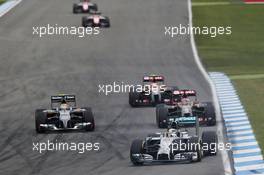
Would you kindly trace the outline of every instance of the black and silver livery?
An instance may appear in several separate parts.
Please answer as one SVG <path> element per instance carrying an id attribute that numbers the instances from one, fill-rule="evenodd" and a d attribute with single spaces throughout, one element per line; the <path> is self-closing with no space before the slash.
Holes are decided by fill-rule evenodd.
<path id="1" fill-rule="evenodd" d="M 162 133 L 151 134 L 143 140 L 138 139 L 133 141 L 130 150 L 130 158 L 131 162 L 135 165 L 143 165 L 144 163 L 165 162 L 175 162 L 182 161 L 193 162 L 197 162 L 201 161 L 204 156 L 209 156 L 217 154 L 217 137 L 214 131 L 204 131 L 200 137 L 198 118 L 183 118 L 179 117 L 177 122 L 172 123 L 171 128 Z M 185 125 L 181 123 L 187 122 L 186 121 L 195 123 L 196 128 L 196 132 L 194 135 L 190 135 L 186 127 L 184 131 L 179 128 Z"/>
<path id="2" fill-rule="evenodd" d="M 101 13 L 100 12 L 96 12 L 91 15 L 82 17 L 82 26 L 85 27 L 94 27 L 105 28 L 109 28 L 110 26 L 110 21 L 109 17 L 101 15 Z"/>
<path id="3" fill-rule="evenodd" d="M 51 108 L 49 109 L 37 109 L 35 112 L 35 128 L 37 133 L 44 133 L 45 131 L 52 130 L 78 130 L 93 131 L 95 127 L 94 117 L 92 111 L 90 107 L 77 108 L 76 105 L 76 100 L 75 95 L 57 95 L 55 96 L 51 96 Z"/>

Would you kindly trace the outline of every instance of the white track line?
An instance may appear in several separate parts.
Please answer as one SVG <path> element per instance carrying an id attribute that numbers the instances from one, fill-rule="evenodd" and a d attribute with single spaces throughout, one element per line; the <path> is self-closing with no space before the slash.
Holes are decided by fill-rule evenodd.
<path id="1" fill-rule="evenodd" d="M 209 85 L 211 89 L 211 92 L 213 96 L 213 100 L 216 114 L 217 120 L 217 133 L 219 142 L 225 143 L 223 132 L 224 130 L 221 120 L 222 121 L 219 102 L 218 101 L 216 90 L 216 88 L 214 84 L 205 70 L 199 58 L 196 46 L 193 34 L 190 34 L 190 38 L 191 46 L 193 53 L 195 61 L 202 74 L 205 78 Z M 222 162 L 224 167 L 225 175 L 231 175 L 233 174 L 229 157 L 227 151 L 220 151 L 222 158 Z M 191 28 L 193 25 L 192 17 L 193 19 L 192 10 L 192 5 L 191 0 L 188 0 L 188 6 L 189 20 L 189 24 Z"/>
<path id="2" fill-rule="evenodd" d="M 229 5 L 232 3 L 228 2 L 195 2 L 195 4 L 194 2 L 192 6 L 212 6 L 225 5 Z"/>
<path id="3" fill-rule="evenodd" d="M 4 16 L 4 15 L 17 5 L 23 0 L 10 0 L 12 1 L 8 1 L 0 5 L 1 6 L 3 7 L 6 3 L 10 3 L 10 6 L 9 6 L 1 11 L 0 12 L 0 17 Z"/>

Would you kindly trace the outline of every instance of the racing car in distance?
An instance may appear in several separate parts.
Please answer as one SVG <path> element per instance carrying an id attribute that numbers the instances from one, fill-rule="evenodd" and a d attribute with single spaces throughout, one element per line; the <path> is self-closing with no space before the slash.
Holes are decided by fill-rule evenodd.
<path id="1" fill-rule="evenodd" d="M 91 15 L 82 17 L 82 26 L 85 27 L 92 27 L 109 28 L 110 26 L 110 21 L 109 17 L 103 16 L 102 16 L 100 12 L 96 12 Z"/>
<path id="2" fill-rule="evenodd" d="M 193 162 L 197 162 L 201 161 L 204 156 L 212 156 L 217 154 L 217 146 L 216 146 L 218 142 L 216 134 L 214 131 L 204 131 L 201 137 L 199 128 L 198 119 L 194 117 L 190 117 L 186 118 L 179 117 L 177 121 L 173 124 L 171 129 L 169 129 L 165 132 L 161 133 L 150 134 L 143 140 L 138 139 L 133 141 L 130 148 L 130 159 L 133 164 L 137 166 L 142 165 L 145 163 L 160 162 L 175 162 L 184 161 Z M 193 122 L 196 127 L 196 133 L 191 136 L 186 128 L 182 131 L 179 125 L 184 126 L 184 122 Z"/>
<path id="3" fill-rule="evenodd" d="M 156 106 L 156 122 L 158 127 L 161 128 L 167 128 L 170 123 L 176 121 L 174 120 L 178 117 L 190 117 L 188 116 L 198 117 L 200 125 L 201 124 L 202 125 L 206 124 L 208 126 L 212 126 L 216 124 L 216 117 L 213 104 L 210 102 L 201 103 L 197 100 L 196 91 L 192 90 L 175 90 L 172 94 L 171 99 L 165 99 L 166 103 L 164 104 L 160 104 Z"/>
<path id="4" fill-rule="evenodd" d="M 37 133 L 44 133 L 45 131 L 52 130 L 78 130 L 93 131 L 95 127 L 95 124 L 93 114 L 91 108 L 87 107 L 81 108 L 77 108 L 76 105 L 76 100 L 75 95 L 57 95 L 55 96 L 51 96 L 51 108 L 49 109 L 37 109 L 35 112 L 35 128 Z"/>
<path id="5" fill-rule="evenodd" d="M 82 0 L 78 3 L 74 3 L 73 6 L 73 13 L 89 13 L 94 12 L 98 10 L 97 4 L 93 3 L 92 3 L 88 0 Z"/>
<path id="6" fill-rule="evenodd" d="M 163 94 L 165 90 L 166 87 L 164 83 L 164 77 L 159 75 L 151 75 L 147 76 L 144 76 L 143 79 L 142 92 L 138 92 L 132 89 L 130 89 L 129 96 L 129 103 L 132 107 L 147 106 L 155 106 L 158 104 L 163 102 Z"/>

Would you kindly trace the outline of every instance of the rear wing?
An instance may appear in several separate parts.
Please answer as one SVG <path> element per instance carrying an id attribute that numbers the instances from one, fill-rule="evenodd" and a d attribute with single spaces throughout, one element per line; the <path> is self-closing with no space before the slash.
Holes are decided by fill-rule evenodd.
<path id="1" fill-rule="evenodd" d="M 163 76 L 159 76 L 153 75 L 155 76 L 144 76 L 143 78 L 143 82 L 164 82 L 164 77 Z"/>
<path id="2" fill-rule="evenodd" d="M 172 93 L 175 95 L 184 96 L 186 97 L 191 96 L 196 96 L 196 91 L 194 90 L 176 90 Z"/>
<path id="3" fill-rule="evenodd" d="M 68 103 L 74 103 L 74 106 L 76 106 L 76 99 L 75 95 L 58 95 L 54 96 L 51 96 L 51 106 L 53 109 L 53 104 L 65 102 Z"/>
<path id="4" fill-rule="evenodd" d="M 199 132 L 200 134 L 199 127 L 199 118 L 196 116 L 190 116 L 186 117 L 182 116 L 184 117 L 176 117 L 174 122 L 170 124 L 172 125 L 169 127 L 174 128 L 176 128 L 174 129 L 180 128 L 187 125 L 190 125 L 195 127 L 195 131 L 197 136 L 199 137 Z"/>

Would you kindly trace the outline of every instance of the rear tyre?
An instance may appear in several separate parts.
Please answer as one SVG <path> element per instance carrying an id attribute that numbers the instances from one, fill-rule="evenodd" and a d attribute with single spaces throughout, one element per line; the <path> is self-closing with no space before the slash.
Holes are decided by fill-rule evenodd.
<path id="1" fill-rule="evenodd" d="M 207 126 L 215 126 L 216 124 L 216 118 L 214 106 L 212 102 L 207 102 L 206 105 L 205 112 L 205 116 L 207 119 Z"/>
<path id="2" fill-rule="evenodd" d="M 92 123 L 89 125 L 85 126 L 85 130 L 88 131 L 94 131 L 95 127 L 94 117 L 92 112 L 91 108 L 84 108 L 87 110 L 83 112 L 83 119 L 85 123 Z"/>
<path id="3" fill-rule="evenodd" d="M 45 109 L 37 109 L 35 112 L 35 128 L 37 133 L 44 133 L 46 131 L 45 128 L 44 128 L 39 125 L 44 124 L 48 123 L 47 122 L 47 119 L 46 114 L 42 111 Z"/>
<path id="4" fill-rule="evenodd" d="M 156 106 L 156 123 L 159 128 L 167 128 L 168 124 L 167 125 L 168 111 L 164 104 L 160 104 Z"/>
<path id="5" fill-rule="evenodd" d="M 204 155 L 207 156 L 212 156 L 217 154 L 217 147 L 218 141 L 216 133 L 213 131 L 205 131 L 204 133 L 203 131 L 202 138 L 202 142 L 204 147 L 208 148 L 207 150 L 203 150 Z"/>
<path id="6" fill-rule="evenodd" d="M 132 163 L 136 166 L 144 165 L 143 164 L 143 162 L 140 162 L 140 161 L 131 155 L 136 154 L 142 154 L 143 150 L 142 145 L 143 147 L 143 141 L 141 140 L 134 140 L 131 145 L 130 152 L 130 159 Z"/>

